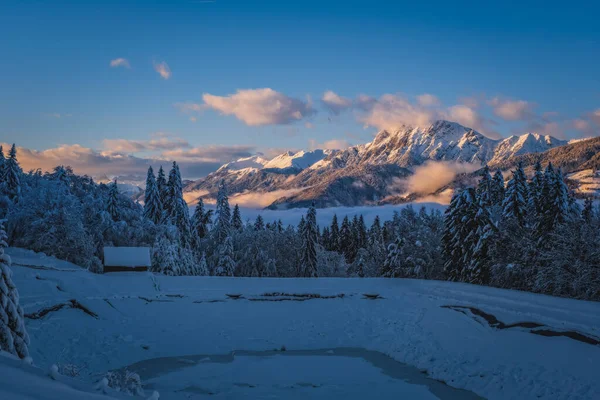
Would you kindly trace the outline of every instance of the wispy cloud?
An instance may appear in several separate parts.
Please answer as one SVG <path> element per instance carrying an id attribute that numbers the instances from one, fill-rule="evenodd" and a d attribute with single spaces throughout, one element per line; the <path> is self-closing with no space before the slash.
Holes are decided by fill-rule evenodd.
<path id="1" fill-rule="evenodd" d="M 119 67 L 121 67 L 129 69 L 131 68 L 130 64 L 128 60 L 124 58 L 117 58 L 110 61 L 110 67 L 114 68 Z"/>
<path id="2" fill-rule="evenodd" d="M 341 96 L 330 90 L 324 93 L 321 99 L 321 101 L 327 110 L 328 109 L 333 115 L 338 115 L 345 110 L 350 109 L 353 105 L 353 100 Z"/>
<path id="3" fill-rule="evenodd" d="M 62 118 L 67 118 L 72 117 L 72 114 L 68 113 L 44 113 L 46 114 L 42 114 L 47 117 L 59 119 Z"/>
<path id="4" fill-rule="evenodd" d="M 234 94 L 226 96 L 218 96 L 207 93 L 203 95 L 204 104 L 184 103 L 178 108 L 188 111 L 200 111 L 206 107 L 217 111 L 224 115 L 232 115 L 249 126 L 280 125 L 291 123 L 313 115 L 315 111 L 309 101 L 303 101 L 286 95 L 269 88 L 239 90 Z"/>
<path id="5" fill-rule="evenodd" d="M 345 149 L 353 145 L 350 142 L 344 139 L 334 139 L 323 142 L 320 142 L 314 139 L 309 139 L 309 149 L 312 150 L 319 149 L 330 150 L 334 150 Z"/>
<path id="6" fill-rule="evenodd" d="M 179 138 L 170 136 L 160 132 L 153 134 L 154 138 L 150 140 L 109 139 L 103 140 L 103 149 L 106 154 L 131 154 L 152 151 L 165 151 L 184 148 L 189 148 L 190 144 L 186 140 Z"/>
<path id="7" fill-rule="evenodd" d="M 490 99 L 489 104 L 493 107 L 493 111 L 496 116 L 508 121 L 525 121 L 530 120 L 535 117 L 534 110 L 536 104 L 523 100 L 511 100 L 503 99 L 499 97 Z"/>
<path id="8" fill-rule="evenodd" d="M 424 94 L 417 96 L 417 100 L 420 105 L 423 106 L 427 107 L 432 106 L 439 106 L 441 103 L 438 97 L 434 95 L 430 94 Z"/>
<path id="9" fill-rule="evenodd" d="M 161 77 L 162 78 L 166 80 L 170 79 L 170 78 L 172 74 L 171 70 L 167 63 L 163 61 L 159 63 L 155 62 L 154 64 L 154 68 L 155 70 Z"/>

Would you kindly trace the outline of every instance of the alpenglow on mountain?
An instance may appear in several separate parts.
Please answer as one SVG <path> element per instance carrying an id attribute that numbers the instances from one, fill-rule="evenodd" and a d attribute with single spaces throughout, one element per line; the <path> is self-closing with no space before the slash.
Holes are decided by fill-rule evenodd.
<path id="1" fill-rule="evenodd" d="M 314 202 L 319 207 L 373 205 L 415 199 L 407 182 L 418 167 L 431 162 L 443 162 L 468 165 L 472 171 L 488 164 L 499 164 L 516 156 L 532 153 L 539 153 L 568 143 L 553 137 L 530 133 L 499 140 L 491 139 L 476 131 L 454 122 L 439 120 L 425 127 L 402 126 L 393 131 L 381 130 L 370 143 L 350 147 L 343 150 L 317 150 L 284 153 L 270 160 L 257 156 L 245 158 L 224 165 L 215 172 L 186 186 L 184 190 L 188 201 L 193 204 L 199 197 L 211 203 L 216 195 L 220 181 L 224 180 L 233 199 L 251 196 L 262 206 L 273 208 L 305 207 Z"/>

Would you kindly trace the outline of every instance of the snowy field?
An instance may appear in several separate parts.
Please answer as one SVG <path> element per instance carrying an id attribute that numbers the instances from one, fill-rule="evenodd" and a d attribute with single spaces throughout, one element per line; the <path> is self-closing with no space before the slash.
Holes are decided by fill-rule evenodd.
<path id="1" fill-rule="evenodd" d="M 0 399 L 68 399 L 103 398 L 97 384 L 108 371 L 126 369 L 141 375 L 147 399 L 155 389 L 162 399 L 273 399 L 370 399 L 477 399 L 592 399 L 600 397 L 598 370 L 600 363 L 600 304 L 456 283 L 395 279 L 271 279 L 196 277 L 169 277 L 143 273 L 91 274 L 74 265 L 18 249 L 7 249 L 13 260 L 14 281 L 19 289 L 31 340 L 30 353 L 38 370 L 15 360 L 0 356 Z M 53 381 L 47 373 L 53 364 L 78 366 L 80 376 L 75 380 L 57 375 Z M 44 391 L 26 394 L 39 385 Z M 378 294 L 379 298 L 369 299 L 364 294 Z M 70 395 L 57 395 L 59 388 Z"/>

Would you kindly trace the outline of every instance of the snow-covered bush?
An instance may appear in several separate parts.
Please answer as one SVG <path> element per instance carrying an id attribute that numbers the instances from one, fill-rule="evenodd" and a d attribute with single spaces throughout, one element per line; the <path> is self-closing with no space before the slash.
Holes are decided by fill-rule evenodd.
<path id="1" fill-rule="evenodd" d="M 107 373 L 105 377 L 108 381 L 107 385 L 111 388 L 119 392 L 134 396 L 144 396 L 143 385 L 140 376 L 136 373 L 126 370 L 121 370 L 117 371 L 112 371 Z"/>

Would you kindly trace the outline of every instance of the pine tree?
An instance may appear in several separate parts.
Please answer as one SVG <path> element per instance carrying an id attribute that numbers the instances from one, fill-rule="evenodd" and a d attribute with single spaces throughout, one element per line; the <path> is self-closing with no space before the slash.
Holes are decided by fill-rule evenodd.
<path id="1" fill-rule="evenodd" d="M 330 245 L 328 249 L 330 251 L 334 251 L 339 252 L 340 250 L 340 233 L 337 215 L 335 214 L 334 214 L 330 228 Z"/>
<path id="2" fill-rule="evenodd" d="M 380 276 L 385 277 L 391 278 L 397 276 L 397 271 L 400 260 L 400 250 L 404 244 L 404 238 L 398 237 L 395 242 L 390 244 L 387 249 L 387 255 L 383 264 L 379 272 Z"/>
<path id="3" fill-rule="evenodd" d="M 543 210 L 542 208 L 543 198 L 542 198 L 544 186 L 544 174 L 542 170 L 541 162 L 537 161 L 534 167 L 534 174 L 529 184 L 528 197 L 528 208 L 534 219 L 538 218 L 542 214 Z"/>
<path id="4" fill-rule="evenodd" d="M 444 230 L 444 234 L 442 240 L 444 253 L 446 261 L 444 267 L 444 271 L 447 279 L 453 281 L 459 281 L 465 278 L 465 274 L 464 269 L 468 266 L 471 261 L 472 255 L 478 240 L 478 237 L 476 233 L 478 228 L 476 216 L 479 210 L 476 200 L 476 191 L 470 187 L 454 195 L 450 204 L 445 213 Z"/>
<path id="5" fill-rule="evenodd" d="M 165 209 L 169 199 L 168 183 L 166 179 L 164 170 L 161 164 L 158 172 L 156 180 L 156 184 L 160 199 L 163 210 L 166 215 Z M 165 215 L 163 218 L 167 216 Z"/>
<path id="6" fill-rule="evenodd" d="M 477 189 L 477 195 L 482 206 L 487 207 L 491 206 L 493 203 L 493 185 L 494 183 L 491 175 L 490 174 L 487 164 L 483 169 L 481 173 L 481 178 L 478 184 Z"/>
<path id="7" fill-rule="evenodd" d="M 25 327 L 23 310 L 19 304 L 19 296 L 18 291 L 12 280 L 12 272 L 10 268 L 11 262 L 10 257 L 3 252 L 7 245 L 7 236 L 2 222 L 0 222 L 0 350 L 13 354 L 23 359 L 29 356 L 28 347 L 30 341 Z"/>
<path id="8" fill-rule="evenodd" d="M 501 206 L 504 200 L 505 194 L 504 178 L 501 171 L 497 170 L 492 179 L 491 190 L 491 200 L 493 205 L 497 206 Z"/>
<path id="9" fill-rule="evenodd" d="M 361 214 L 359 217 L 357 227 L 357 242 L 356 244 L 357 250 L 361 248 L 366 248 L 368 242 L 368 238 L 367 229 L 365 224 L 363 215 Z"/>
<path id="10" fill-rule="evenodd" d="M 2 145 L 0 145 L 0 188 L 4 180 L 6 165 L 6 160 L 3 149 Z"/>
<path id="11" fill-rule="evenodd" d="M 13 144 L 9 153 L 9 157 L 6 161 L 5 165 L 4 182 L 6 193 L 12 201 L 18 201 L 21 193 L 21 179 L 22 171 L 17 159 L 17 152 L 15 144 Z"/>
<path id="12" fill-rule="evenodd" d="M 565 183 L 563 175 L 561 169 L 558 169 L 555 174 L 554 185 L 553 189 L 551 192 L 553 196 L 553 204 L 552 208 L 554 217 L 554 226 L 564 223 L 567 219 L 569 214 L 569 191 Z"/>
<path id="13" fill-rule="evenodd" d="M 486 205 L 486 199 L 480 199 L 477 212 L 474 218 L 473 224 L 476 228 L 472 237 L 467 237 L 467 242 L 471 244 L 472 249 L 470 249 L 471 257 L 470 261 L 461 280 L 471 283 L 478 284 L 488 284 L 490 277 L 490 270 L 492 263 L 489 253 L 493 242 L 494 234 L 497 229 L 492 221 L 489 209 Z"/>
<path id="14" fill-rule="evenodd" d="M 203 251 L 197 270 L 197 275 L 202 276 L 207 276 L 209 275 L 209 271 L 206 258 L 206 255 Z"/>
<path id="15" fill-rule="evenodd" d="M 111 217 L 113 221 L 118 221 L 119 219 L 118 197 L 119 193 L 118 191 L 117 180 L 115 179 L 109 186 L 109 190 L 106 207 L 106 210 Z"/>
<path id="16" fill-rule="evenodd" d="M 265 227 L 264 220 L 260 214 L 256 217 L 256 219 L 254 225 L 254 230 L 257 231 L 261 231 L 265 229 Z"/>
<path id="17" fill-rule="evenodd" d="M 590 223 L 592 220 L 594 212 L 593 211 L 593 200 L 591 196 L 587 196 L 584 201 L 584 206 L 581 214 L 582 218 L 585 222 Z"/>
<path id="18" fill-rule="evenodd" d="M 508 183 L 503 204 L 503 218 L 508 219 L 515 219 L 522 227 L 525 221 L 528 196 L 526 178 L 521 164 L 519 164 L 517 168 L 513 172 L 513 177 Z"/>
<path id="19" fill-rule="evenodd" d="M 331 245 L 331 236 L 330 232 L 329 227 L 325 226 L 322 233 L 321 240 L 320 244 L 327 250 L 329 250 Z"/>
<path id="20" fill-rule="evenodd" d="M 179 232 L 180 244 L 185 247 L 191 247 L 193 239 L 190 222 L 189 211 L 187 204 L 183 197 L 183 187 L 179 167 L 175 161 L 169 175 L 168 188 L 169 197 L 166 209 L 169 221 L 173 225 L 177 228 Z"/>
<path id="21" fill-rule="evenodd" d="M 233 277 L 235 269 L 235 263 L 233 259 L 233 246 L 232 242 L 231 237 L 227 236 L 223 242 L 219 246 L 218 262 L 215 271 L 215 276 L 224 276 Z"/>
<path id="22" fill-rule="evenodd" d="M 162 206 L 158 189 L 152 167 L 150 166 L 148 169 L 146 184 L 145 194 L 144 211 L 144 217 L 150 220 L 156 224 L 158 224 L 162 222 L 163 213 Z"/>
<path id="23" fill-rule="evenodd" d="M 298 272 L 298 276 L 305 277 L 318 277 L 317 266 L 317 258 L 318 236 L 316 216 L 316 209 L 314 203 L 309 208 L 306 217 L 306 223 L 302 233 L 302 250 L 300 266 L 301 270 Z"/>
<path id="24" fill-rule="evenodd" d="M 227 189 L 224 180 L 222 180 L 219 186 L 217 197 L 216 211 L 215 232 L 217 243 L 223 243 L 228 236 L 229 238 L 231 231 L 231 212 L 229 204 Z"/>
<path id="25" fill-rule="evenodd" d="M 353 243 L 353 237 L 352 228 L 348 216 L 345 216 L 342 223 L 339 234 L 339 241 L 338 252 L 344 255 L 347 263 L 352 263 Z"/>
<path id="26" fill-rule="evenodd" d="M 235 231 L 239 231 L 243 230 L 243 222 L 241 217 L 241 213 L 238 204 L 236 204 L 234 208 L 233 213 L 231 225 L 232 227 Z"/>
<path id="27" fill-rule="evenodd" d="M 198 239 L 203 239 L 208 235 L 209 231 L 209 225 L 211 224 L 213 211 L 211 210 L 205 210 L 203 200 L 199 199 L 198 203 L 194 211 L 192 218 L 192 229 Z"/>
<path id="28" fill-rule="evenodd" d="M 298 225 L 297 230 L 298 234 L 302 237 L 303 236 L 306 225 L 306 221 L 304 215 L 302 215 Z"/>
<path id="29" fill-rule="evenodd" d="M 369 243 L 371 244 L 375 241 L 380 242 L 378 243 L 383 243 L 383 233 L 379 216 L 376 216 L 369 230 L 369 234 L 368 235 L 369 239 Z"/>

